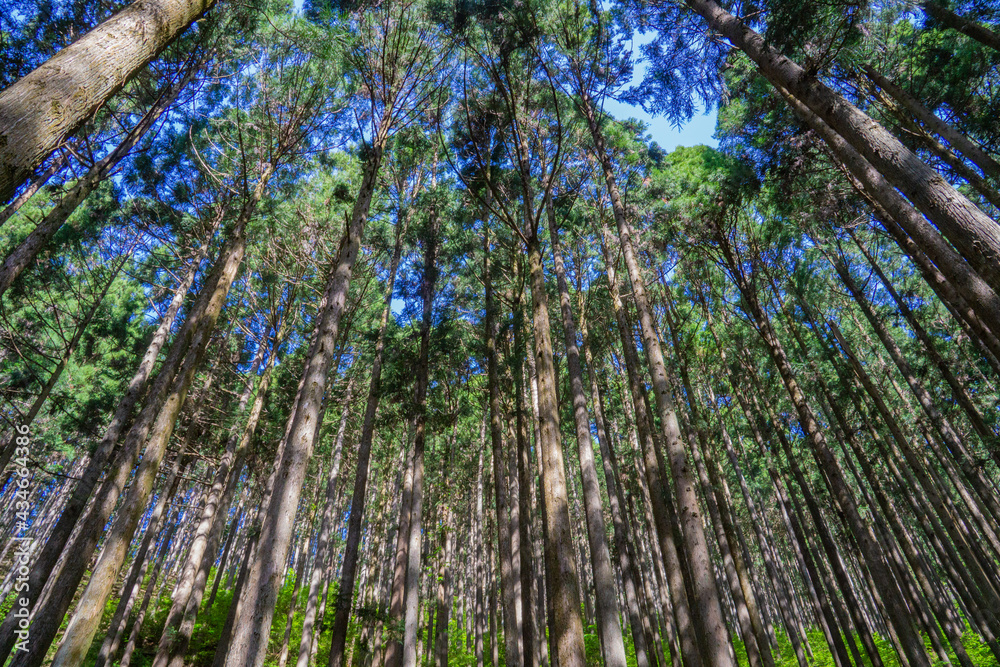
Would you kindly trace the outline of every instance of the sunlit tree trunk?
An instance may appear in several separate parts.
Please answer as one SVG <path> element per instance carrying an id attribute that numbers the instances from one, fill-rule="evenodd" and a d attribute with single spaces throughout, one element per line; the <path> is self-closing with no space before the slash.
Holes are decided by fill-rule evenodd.
<path id="1" fill-rule="evenodd" d="M 0 268 L 0 296 L 4 293 L 24 270 L 32 264 L 81 203 L 106 179 L 121 160 L 125 158 L 154 125 L 159 118 L 171 107 L 180 93 L 202 68 L 203 60 L 191 66 L 182 79 L 165 90 L 138 123 L 110 153 L 98 161 L 74 184 L 45 217 L 19 245 L 9 252 Z M 0 123 L 4 107 L 0 105 Z"/>
<path id="2" fill-rule="evenodd" d="M 175 339 L 147 396 L 145 404 L 126 437 L 114 476 L 107 479 L 85 520 L 87 526 L 78 534 L 91 553 L 139 454 L 139 446 L 147 442 L 140 467 L 102 549 L 101 556 L 67 629 L 54 663 L 64 667 L 76 667 L 85 656 L 99 624 L 103 610 L 147 501 L 161 461 L 193 378 L 204 356 L 218 317 L 241 264 L 246 246 L 246 225 L 262 196 L 271 171 L 267 169 L 252 194 L 246 200 L 211 272 Z M 82 566 L 90 559 L 84 549 L 76 550 L 73 571 L 65 568 L 59 577 L 67 582 L 53 589 L 44 612 L 34 618 L 33 628 L 40 635 L 39 646 L 51 642 L 83 573 Z M 29 667 L 38 667 L 45 651 L 40 650 L 18 656 L 14 663 Z"/>
<path id="3" fill-rule="evenodd" d="M 609 667 L 625 667 L 625 651 L 619 617 L 614 573 L 607 544 L 599 483 L 590 432 L 590 426 L 575 323 L 552 200 L 547 197 L 546 208 L 561 310 L 562 320 L 579 459 L 583 485 L 583 502 L 591 562 L 593 568 L 598 626 L 605 663 Z"/>
<path id="4" fill-rule="evenodd" d="M 355 583 L 369 473 L 369 468 L 376 415 L 381 396 L 381 376 L 385 345 L 385 334 L 391 309 L 391 303 L 398 268 L 402 251 L 402 242 L 408 222 L 408 218 L 397 222 L 393 254 L 391 258 L 378 335 L 371 365 L 371 377 L 357 450 L 357 462 L 339 587 L 332 628 L 329 667 L 341 667 Z M 309 640 L 309 650 L 305 650 L 305 640 L 300 647 L 300 652 L 296 667 L 308 667 L 313 643 Z M 310 602 L 316 596 L 322 583 L 319 571 L 315 569 L 310 586 Z M 332 507 L 328 504 L 323 517 L 326 532 L 330 530 Z M 313 622 L 308 610 L 303 626 L 303 638 L 306 632 L 306 625 L 310 626 L 310 639 Z M 328 536 L 323 538 L 321 525 L 320 547 L 326 553 Z M 333 489 L 328 489 L 328 497 L 331 504 Z"/>
<path id="5" fill-rule="evenodd" d="M 435 288 L 438 272 L 436 264 L 440 218 L 436 202 L 432 207 L 424 239 L 423 277 L 421 282 L 422 316 L 420 327 L 420 349 L 414 373 L 415 377 L 414 404 L 415 408 L 415 427 L 412 494 L 404 600 L 404 626 L 402 667 L 417 667 L 418 655 L 417 639 L 419 608 L 419 590 L 422 554 L 422 517 L 427 408 L 426 401 L 429 378 L 429 352 Z"/>
<path id="6" fill-rule="evenodd" d="M 529 277 L 531 288 L 535 362 L 538 382 L 539 429 L 537 443 L 540 461 L 545 512 L 547 516 L 546 535 L 546 572 L 550 589 L 554 624 L 548 629 L 554 639 L 555 654 L 551 657 L 558 662 L 558 667 L 582 667 L 585 663 L 579 577 L 571 531 L 567 484 L 560 432 L 558 402 L 556 395 L 556 374 L 553 356 L 545 279 L 538 233 L 528 236 Z"/>
<path id="7" fill-rule="evenodd" d="M 58 52 L 43 64 L 0 93 L 0 202 L 8 202 L 16 190 L 57 147 L 191 24 L 214 4 L 214 0 L 140 0 L 130 5 Z"/>
<path id="8" fill-rule="evenodd" d="M 720 33 L 755 62 L 761 74 L 777 87 L 785 90 L 818 116 L 844 139 L 936 225 L 982 278 L 996 290 L 1000 290 L 1000 227 L 883 127 L 814 76 L 767 44 L 762 37 L 712 0 L 686 0 L 688 6 L 704 18 L 710 27 Z"/>

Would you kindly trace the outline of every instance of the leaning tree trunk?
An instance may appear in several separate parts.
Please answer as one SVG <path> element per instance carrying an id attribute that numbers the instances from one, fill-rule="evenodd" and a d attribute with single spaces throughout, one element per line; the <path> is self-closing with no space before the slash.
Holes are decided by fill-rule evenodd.
<path id="1" fill-rule="evenodd" d="M 836 271 L 869 322 L 934 428 L 945 444 L 951 455 L 961 467 L 966 479 L 978 495 L 978 499 L 966 495 L 965 485 L 960 479 L 956 479 L 955 487 L 967 501 L 989 544 L 993 546 L 995 552 L 1000 553 L 1000 543 L 993 528 L 1000 514 L 994 488 L 984 477 L 949 420 L 942 415 L 930 394 L 920 381 L 882 320 L 874 313 L 868 300 L 849 272 L 842 259 L 836 258 L 833 263 Z"/>
<path id="2" fill-rule="evenodd" d="M 56 205 L 22 242 L 9 253 L 0 267 L 0 296 L 5 292 L 26 267 L 31 265 L 82 202 L 106 179 L 118 163 L 127 156 L 136 145 L 152 128 L 156 122 L 171 106 L 185 86 L 194 78 L 204 61 L 200 61 L 191 66 L 185 76 L 178 82 L 166 89 L 139 122 L 111 152 L 93 165 L 83 177 L 78 180 Z"/>
<path id="3" fill-rule="evenodd" d="M 687 4 L 705 19 L 707 23 L 755 62 L 761 74 L 776 87 L 784 89 L 811 110 L 841 136 L 938 227 L 976 271 L 996 290 L 1000 290 L 1000 227 L 934 170 L 922 161 L 887 130 L 814 76 L 767 44 L 762 37 L 712 0 L 686 0 Z"/>
<path id="4" fill-rule="evenodd" d="M 937 350 L 929 334 L 918 320 L 916 315 L 894 287 L 874 258 L 852 231 L 850 235 L 859 249 L 909 325 L 923 345 L 929 360 L 937 367 L 948 384 L 957 403 L 961 406 L 984 446 L 993 456 L 995 461 L 1000 465 L 1000 439 L 988 425 L 966 388 L 956 376 L 948 363 Z"/>
<path id="5" fill-rule="evenodd" d="M 108 460 L 146 385 L 158 356 L 167 340 L 170 330 L 197 273 L 201 260 L 205 257 L 211 237 L 211 232 L 191 261 L 187 272 L 176 289 L 173 297 L 162 317 L 136 371 L 118 404 L 104 435 L 95 450 L 83 475 L 74 488 L 43 548 L 36 557 L 29 572 L 28 589 L 24 595 L 29 601 L 28 607 L 32 611 L 49 577 L 59 576 L 57 564 L 94 488 L 107 467 Z M 17 619 L 9 614 L 0 628 L 0 661 L 6 658 L 14 644 Z M 81 539 L 94 543 L 86 547 L 74 541 L 73 553 L 79 554 L 84 561 L 83 554 L 92 554 L 99 532 L 90 530 L 81 532 Z M 82 576 L 82 569 L 79 575 L 61 584 L 63 590 L 76 589 Z M 109 515 L 92 523 L 92 527 L 103 526 Z M 40 641 L 37 634 L 34 641 Z"/>
<path id="6" fill-rule="evenodd" d="M 138 0 L 58 52 L 43 64 L 0 93 L 0 202 L 8 202 L 16 190 L 57 147 L 191 24 L 214 4 L 215 0 Z"/>
<path id="7" fill-rule="evenodd" d="M 183 667 L 183 663 L 192 635 L 211 566 L 215 560 L 224 520 L 237 485 L 247 451 L 260 419 L 268 392 L 278 350 L 287 332 L 291 320 L 285 315 L 269 346 L 271 350 L 264 368 L 258 379 L 255 399 L 243 428 L 232 432 L 201 511 L 199 522 L 189 547 L 187 560 L 177 583 L 153 665 L 157 667 Z M 284 312 L 288 312 L 295 299 L 294 287 L 286 301 Z M 252 385 L 248 386 L 239 404 L 244 408 Z M 261 345 L 259 355 L 268 346 Z M 256 372 L 256 363 L 251 368 Z"/>
<path id="8" fill-rule="evenodd" d="M 905 235 L 910 237 L 957 291 L 993 336 L 1000 332 L 1000 298 L 992 286 L 969 265 L 945 240 L 929 222 L 894 190 L 893 186 L 865 158 L 809 108 L 779 88 L 791 106 L 824 140 L 838 161 L 850 172 L 864 196 L 877 204 L 876 212 L 880 221 L 905 251 L 919 264 L 919 259 L 907 245 Z M 952 302 L 952 306 L 959 312 L 963 311 L 963 304 Z M 944 299 L 948 293 L 938 292 Z M 929 281 L 932 287 L 937 283 Z"/>
<path id="9" fill-rule="evenodd" d="M 179 337 L 174 345 L 188 348 L 174 378 L 162 371 L 157 383 L 169 384 L 160 408 L 159 401 L 148 404 L 136 421 L 127 438 L 136 444 L 145 440 L 146 447 L 131 486 L 102 549 L 100 557 L 67 628 L 62 643 L 53 660 L 53 667 L 77 667 L 84 659 L 100 623 L 104 608 L 146 505 L 178 416 L 196 372 L 204 357 L 216 323 L 241 264 L 246 245 L 245 227 L 262 196 L 270 171 L 258 183 L 251 197 L 245 202 L 231 236 L 228 240 L 217 272 L 209 278 L 193 311 L 198 313 L 193 320 L 186 337 Z M 150 392 L 154 397 L 160 393 L 155 386 Z"/>
<path id="10" fill-rule="evenodd" d="M 881 549 L 870 528 L 861 517 L 854 497 L 799 385 L 783 347 L 762 308 L 752 287 L 743 276 L 726 238 L 721 233 L 717 235 L 725 260 L 737 281 L 737 286 L 747 302 L 756 328 L 778 370 L 817 460 L 844 515 L 846 520 L 866 559 L 866 564 L 881 587 L 878 591 L 892 627 L 898 636 L 905 655 L 914 667 L 929 667 L 929 659 L 907 613 L 905 604 L 890 572 Z"/>
<path id="11" fill-rule="evenodd" d="M 109 627 L 107 635 L 95 662 L 95 667 L 102 667 L 113 659 L 119 645 L 122 634 L 126 628 L 128 618 L 143 584 L 147 567 L 152 559 L 148 557 L 149 549 L 154 546 L 156 537 L 162 532 L 161 520 L 165 519 L 165 512 L 167 505 L 172 499 L 180 482 L 184 456 L 179 456 L 175 461 L 165 487 L 166 491 L 162 493 L 149 517 L 146 531 L 133 560 L 133 564 L 121 590 L 122 594 Z"/>
<path id="12" fill-rule="evenodd" d="M 41 646 L 48 647 L 54 638 L 106 524 L 139 456 L 139 447 L 149 438 L 140 473 L 130 490 L 129 501 L 136 501 L 120 514 L 113 529 L 116 543 L 109 549 L 110 539 L 106 540 L 100 575 L 95 568 L 88 585 L 90 592 L 82 597 L 62 643 L 57 658 L 74 667 L 84 657 L 96 631 L 106 600 L 125 555 L 125 550 L 138 523 L 158 467 L 194 373 L 203 357 L 216 321 L 241 263 L 246 244 L 245 225 L 257 203 L 251 199 L 245 205 L 197 299 L 175 339 L 147 396 L 145 404 L 129 431 L 110 476 L 105 482 L 90 509 L 71 549 L 76 558 L 67 561 L 57 580 L 50 580 L 46 588 L 50 593 L 44 605 L 33 618 L 32 627 L 39 650 L 17 656 L 13 664 L 22 667 L 38 667 L 45 656 Z M 258 185 L 263 190 L 264 178 Z"/>
<path id="13" fill-rule="evenodd" d="M 864 65 L 863 70 L 868 78 L 892 97 L 914 117 L 929 129 L 943 138 L 956 150 L 961 153 L 982 170 L 985 175 L 995 180 L 1000 179 L 1000 165 L 981 147 L 961 133 L 954 127 L 940 118 L 913 96 L 869 65 Z"/>
<path id="14" fill-rule="evenodd" d="M 943 25 L 962 33 L 984 45 L 1000 52 L 1000 35 L 993 31 L 981 25 L 963 17 L 957 15 L 943 5 L 933 0 L 925 0 L 920 4 L 927 14 Z"/>

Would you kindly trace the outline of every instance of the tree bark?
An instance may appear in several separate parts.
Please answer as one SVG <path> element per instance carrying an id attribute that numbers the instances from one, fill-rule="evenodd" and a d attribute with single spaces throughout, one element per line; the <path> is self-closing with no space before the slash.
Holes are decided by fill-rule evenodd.
<path id="1" fill-rule="evenodd" d="M 383 118 L 373 139 L 368 158 L 364 166 L 361 186 L 328 277 L 324 296 L 325 304 L 317 318 L 314 345 L 303 372 L 302 392 L 294 404 L 287 429 L 287 444 L 276 467 L 279 471 L 263 525 L 258 550 L 261 557 L 254 562 L 241 603 L 252 616 L 241 622 L 232 639 L 224 667 L 262 667 L 275 604 L 292 535 L 295 513 L 319 424 L 318 419 L 328 382 L 328 376 L 355 261 L 360 250 L 362 236 L 388 135 L 390 121 L 388 115 Z"/>
<path id="2" fill-rule="evenodd" d="M 580 604 L 580 579 L 577 567 L 571 530 L 567 488 L 560 433 L 555 369 L 553 357 L 546 288 L 539 240 L 537 230 L 527 238 L 531 290 L 536 372 L 538 380 L 539 428 L 537 443 L 541 465 L 542 484 L 547 518 L 546 535 L 546 564 L 547 578 L 551 586 L 551 602 L 553 609 L 554 623 L 550 631 L 554 637 L 555 655 L 559 667 L 582 667 L 586 664 Z"/>
<path id="3" fill-rule="evenodd" d="M 73 667 L 83 659 L 96 631 L 106 600 L 125 555 L 125 551 L 143 510 L 161 459 L 194 374 L 204 355 L 217 319 L 242 260 L 246 243 L 245 226 L 259 198 L 255 195 L 246 202 L 212 270 L 175 339 L 147 396 L 145 404 L 128 433 L 113 468 L 114 472 L 105 482 L 87 515 L 71 550 L 76 557 L 66 563 L 56 582 L 50 579 L 47 589 L 51 591 L 44 609 L 39 609 L 32 622 L 39 650 L 18 656 L 13 663 L 21 667 L 38 667 L 45 653 L 40 647 L 49 645 L 54 638 L 90 557 L 138 456 L 140 445 L 149 438 L 137 481 L 133 483 L 125 507 L 112 527 L 115 545 L 110 548 L 110 536 L 105 543 L 100 574 L 95 570 L 85 593 L 68 628 L 57 657 Z M 267 177 L 257 183 L 261 195 Z"/>
<path id="4" fill-rule="evenodd" d="M 887 130 L 801 67 L 764 42 L 764 38 L 711 0 L 686 0 L 688 6 L 704 18 L 710 27 L 720 33 L 755 62 L 761 74 L 775 86 L 784 89 L 811 110 L 840 135 L 937 226 L 975 270 L 996 290 L 1000 290 L 1000 227 L 930 167 L 924 163 Z"/>
<path id="5" fill-rule="evenodd" d="M 136 145 L 149 131 L 160 117 L 169 109 L 183 89 L 199 72 L 204 61 L 200 61 L 191 67 L 182 79 L 164 91 L 135 127 L 130 130 L 120 144 L 107 155 L 95 163 L 82 178 L 78 180 L 56 205 L 22 242 L 8 254 L 0 268 L 0 296 L 6 291 L 26 267 L 30 266 L 76 209 L 109 175 L 118 163 L 129 154 Z M 0 98 L 0 123 L 3 122 L 3 104 Z M 0 173 L 2 173 L 2 162 L 0 162 Z"/>
<path id="6" fill-rule="evenodd" d="M 948 281 L 941 287 L 953 286 L 972 309 L 975 315 L 988 328 L 989 334 L 984 343 L 993 338 L 1000 329 L 1000 298 L 991 286 L 946 242 L 932 225 L 901 197 L 878 171 L 829 126 L 803 104 L 783 92 L 795 111 L 825 140 L 831 151 L 852 175 L 867 198 L 883 208 L 884 213 L 876 207 L 877 217 L 908 255 L 920 265 L 919 257 L 906 242 L 905 235 L 909 235 L 919 248 L 937 267 Z M 952 303 L 960 313 L 964 310 L 961 303 Z M 943 298 L 947 298 L 948 291 L 939 291 Z M 928 280 L 932 287 L 941 282 Z M 923 273 L 928 276 L 928 267 Z"/>
<path id="7" fill-rule="evenodd" d="M 419 608 L 419 580 L 421 568 L 422 520 L 424 467 L 427 409 L 426 399 L 429 381 L 430 332 L 432 324 L 433 302 L 438 271 L 436 264 L 439 227 L 439 212 L 436 201 L 432 206 L 424 241 L 424 253 L 423 276 L 421 284 L 422 314 L 420 329 L 420 346 L 415 375 L 414 404 L 415 415 L 414 419 L 415 429 L 413 467 L 412 508 L 409 529 L 408 561 L 406 571 L 404 603 L 404 627 L 402 667 L 418 667 L 417 637 Z"/>
<path id="8" fill-rule="evenodd" d="M 608 548 L 597 472 L 590 432 L 590 425 L 578 345 L 576 328 L 557 229 L 554 209 L 550 195 L 545 201 L 562 317 L 566 356 L 583 488 L 583 501 L 588 539 L 594 578 L 598 627 L 605 664 L 609 667 L 625 667 L 625 650 L 619 618 L 614 572 Z"/>
<path id="9" fill-rule="evenodd" d="M 371 452 L 376 415 L 381 397 L 381 376 L 385 345 L 385 336 L 398 267 L 402 251 L 402 242 L 408 225 L 410 213 L 402 220 L 397 220 L 393 253 L 390 263 L 381 319 L 371 367 L 371 375 L 360 437 L 358 442 L 356 470 L 339 586 L 331 634 L 331 644 L 328 667 L 341 667 L 346 639 L 355 584 L 357 565 L 365 507 Z M 304 656 L 301 648 L 297 667 L 308 667 L 308 652 Z M 328 522 L 327 511 L 324 512 L 324 522 Z M 321 546 L 326 549 L 325 544 L 321 536 Z M 306 620 L 302 628 L 305 634 Z M 313 580 L 318 579 L 314 571 Z M 311 586 L 310 599 L 313 595 Z"/>
<path id="10" fill-rule="evenodd" d="M 870 65 L 865 65 L 862 70 L 872 82 L 881 88 L 908 111 L 911 115 L 947 141 L 954 149 L 963 154 L 989 177 L 995 180 L 1000 178 L 1000 165 L 978 145 L 961 133 L 954 127 L 940 118 L 918 100 L 898 85 L 877 71 Z"/>
<path id="11" fill-rule="evenodd" d="M 1000 35 L 993 31 L 979 24 L 958 15 L 934 0 L 926 0 L 920 4 L 927 14 L 943 25 L 959 32 L 994 50 L 1000 51 Z"/>
<path id="12" fill-rule="evenodd" d="M 211 8 L 215 0 L 140 0 L 130 5 L 52 56 L 49 60 L 0 93 L 0 202 L 8 202 L 16 190 L 57 147 L 191 24 Z"/>
<path id="13" fill-rule="evenodd" d="M 639 485 L 645 478 L 644 495 L 652 514 L 647 521 L 655 528 L 659 548 L 665 567 L 665 580 L 673 607 L 673 619 L 676 624 L 681 656 L 686 667 L 701 667 L 702 655 L 699 646 L 698 631 L 690 604 L 685 580 L 688 576 L 682 563 L 675 539 L 675 516 L 669 496 L 670 491 L 664 479 L 652 436 L 652 426 L 648 421 L 647 397 L 640 376 L 639 360 L 630 324 L 627 320 L 621 300 L 611 247 L 611 234 L 602 220 L 602 247 L 611 298 L 623 351 L 640 451 L 639 462 L 643 471 Z M 629 404 L 626 400 L 626 415 Z"/>

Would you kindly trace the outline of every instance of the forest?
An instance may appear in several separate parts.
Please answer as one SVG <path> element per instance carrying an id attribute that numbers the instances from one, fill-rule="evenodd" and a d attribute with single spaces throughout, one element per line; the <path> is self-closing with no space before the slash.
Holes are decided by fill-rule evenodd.
<path id="1" fill-rule="evenodd" d="M 1000 666 L 1000 3 L 995 0 L 129 0 L 0 0 L 0 664 L 9 667 L 989 667 Z M 608 112 L 612 101 L 682 126 L 706 109 L 716 114 L 715 144 L 662 149 L 648 123 Z"/>

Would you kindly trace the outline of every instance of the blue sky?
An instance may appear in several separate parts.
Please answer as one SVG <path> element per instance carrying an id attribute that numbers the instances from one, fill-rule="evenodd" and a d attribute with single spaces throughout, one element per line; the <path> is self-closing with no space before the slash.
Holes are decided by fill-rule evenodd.
<path id="1" fill-rule="evenodd" d="M 696 114 L 689 122 L 679 129 L 674 127 L 665 117 L 652 117 L 640 107 L 626 104 L 610 99 L 605 102 L 605 110 L 618 119 L 636 118 L 645 122 L 650 126 L 648 131 L 652 138 L 668 153 L 680 146 L 692 146 L 702 144 L 718 148 L 718 142 L 713 137 L 716 123 L 717 113 L 714 108 L 707 114 Z M 641 46 L 651 41 L 655 37 L 654 33 L 634 34 L 632 50 L 634 65 L 632 82 L 628 85 L 635 85 L 641 82 L 646 70 L 640 51 Z"/>

